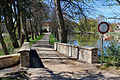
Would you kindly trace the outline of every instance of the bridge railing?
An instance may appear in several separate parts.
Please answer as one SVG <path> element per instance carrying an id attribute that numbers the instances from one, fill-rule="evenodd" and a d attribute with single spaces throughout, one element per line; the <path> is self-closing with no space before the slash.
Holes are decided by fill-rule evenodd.
<path id="1" fill-rule="evenodd" d="M 78 59 L 82 61 L 90 63 L 90 64 L 98 62 L 98 57 L 97 53 L 98 49 L 94 47 L 90 47 L 76 46 L 68 44 L 56 42 L 54 44 L 54 50 L 55 50 L 70 57 L 73 58 Z"/>
<path id="2" fill-rule="evenodd" d="M 30 49 L 29 42 L 24 42 L 24 43 L 18 52 L 19 54 L 20 52 L 20 66 L 23 67 L 30 67 Z"/>
<path id="3" fill-rule="evenodd" d="M 20 54 L 10 54 L 12 55 L 8 55 L 0 56 L 0 69 L 3 69 L 9 67 L 14 66 L 18 64 L 19 64 L 20 58 Z"/>

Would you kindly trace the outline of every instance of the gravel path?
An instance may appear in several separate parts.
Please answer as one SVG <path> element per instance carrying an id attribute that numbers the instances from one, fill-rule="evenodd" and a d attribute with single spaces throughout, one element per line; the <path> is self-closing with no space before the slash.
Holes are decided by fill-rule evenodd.
<path id="1" fill-rule="evenodd" d="M 30 68 L 23 70 L 19 68 L 10 68 L 2 70 L 0 70 L 0 80 L 5 77 L 6 78 L 12 78 L 11 80 L 17 77 L 18 80 L 120 80 L 120 76 L 109 73 L 105 71 L 100 70 L 93 66 L 87 63 L 83 63 L 79 61 L 72 59 L 68 58 L 68 57 L 53 50 L 49 43 L 49 35 L 51 34 L 46 34 L 42 39 L 34 44 L 31 48 L 36 50 L 42 62 L 45 67 L 46 68 Z"/>

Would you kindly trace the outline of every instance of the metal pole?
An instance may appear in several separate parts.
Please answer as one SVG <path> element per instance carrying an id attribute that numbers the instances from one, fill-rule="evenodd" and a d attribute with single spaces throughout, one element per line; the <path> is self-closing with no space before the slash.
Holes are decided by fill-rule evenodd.
<path id="1" fill-rule="evenodd" d="M 104 38 L 102 33 L 102 52 L 103 50 L 103 38 Z"/>
<path id="2" fill-rule="evenodd" d="M 104 56 L 103 46 L 104 48 L 103 43 L 103 37 L 104 39 L 103 35 L 105 34 L 102 34 L 102 50 L 101 59 L 101 63 L 102 65 L 102 61 Z"/>

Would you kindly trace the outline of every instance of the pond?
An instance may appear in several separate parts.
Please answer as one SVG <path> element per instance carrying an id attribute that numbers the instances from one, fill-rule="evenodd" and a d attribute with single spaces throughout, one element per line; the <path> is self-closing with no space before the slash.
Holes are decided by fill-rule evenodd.
<path id="1" fill-rule="evenodd" d="M 102 40 L 100 38 L 100 34 L 98 33 L 94 33 L 96 34 L 86 34 L 82 35 L 78 34 L 72 34 L 68 35 L 68 40 L 69 38 L 68 43 L 71 44 L 79 46 L 84 46 L 95 47 L 99 49 L 100 51 L 102 48 Z M 112 38 L 109 40 L 104 40 L 103 45 L 105 47 L 109 46 L 110 45 L 110 41 L 115 40 L 120 44 L 120 35 L 118 34 L 105 34 L 108 35 Z M 98 54 L 100 54 L 99 51 Z M 105 53 L 105 50 L 104 51 Z"/>

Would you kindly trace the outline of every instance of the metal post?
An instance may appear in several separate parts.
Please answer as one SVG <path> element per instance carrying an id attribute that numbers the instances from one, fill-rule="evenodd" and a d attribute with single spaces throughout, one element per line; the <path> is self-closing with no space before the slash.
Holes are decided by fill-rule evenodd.
<path id="1" fill-rule="evenodd" d="M 104 38 L 102 33 L 102 52 L 103 50 L 103 38 Z"/>
<path id="2" fill-rule="evenodd" d="M 103 43 L 103 37 L 104 39 L 103 35 L 105 34 L 102 34 L 102 49 L 101 53 L 102 51 L 101 58 L 101 63 L 102 65 L 102 61 L 104 56 L 103 46 L 104 48 Z"/>

